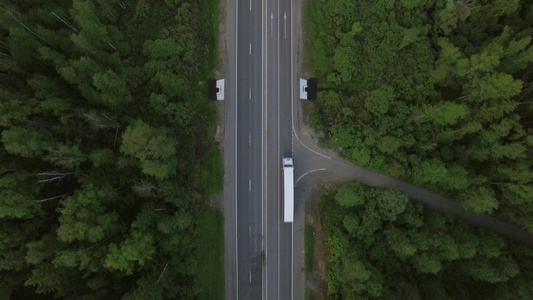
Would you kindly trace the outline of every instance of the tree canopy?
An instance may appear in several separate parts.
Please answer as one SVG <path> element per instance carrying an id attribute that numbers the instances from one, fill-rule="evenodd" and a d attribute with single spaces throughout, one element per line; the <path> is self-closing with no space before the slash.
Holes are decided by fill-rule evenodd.
<path id="1" fill-rule="evenodd" d="M 531 20 L 533 16 L 533 4 L 527 1 L 405 0 L 352 1 L 348 0 L 328 1 L 310 0 L 305 17 L 311 66 L 319 80 L 320 91 L 316 102 L 312 103 L 314 125 L 341 148 L 343 156 L 356 163 L 422 185 L 456 199 L 467 209 L 480 213 L 494 213 L 533 232 L 533 218 L 527 217 L 533 210 L 533 198 L 526 196 L 533 188 L 533 136 L 533 105 L 532 90 L 533 50 Z"/>
<path id="2" fill-rule="evenodd" d="M 42 1 L 8 0 L 0 4 L 0 276 L 2 299 L 197 299 L 201 296 L 203 282 L 198 279 L 199 273 L 212 268 L 210 262 L 197 253 L 206 237 L 196 234 L 198 227 L 209 233 L 219 229 L 203 226 L 208 193 L 217 192 L 223 175 L 213 164 L 219 154 L 212 138 L 215 116 L 213 103 L 206 98 L 206 83 L 216 63 L 216 25 L 217 1 L 176 0 L 159 2 L 148 0 L 123 1 L 105 0 Z M 209 189 L 200 180 L 210 171 L 216 186 Z M 220 216 L 211 209 L 210 215 Z"/>
<path id="3" fill-rule="evenodd" d="M 463 221 L 439 214 L 407 200 L 406 194 L 396 190 L 385 190 L 349 183 L 322 195 L 320 204 L 327 259 L 326 275 L 328 287 L 327 292 L 329 299 L 512 299 L 533 297 L 533 287 L 529 284 L 532 279 L 533 255 L 530 248 L 504 239 L 494 233 L 474 228 Z M 350 193 L 357 198 L 356 205 L 346 206 L 344 198 Z"/>

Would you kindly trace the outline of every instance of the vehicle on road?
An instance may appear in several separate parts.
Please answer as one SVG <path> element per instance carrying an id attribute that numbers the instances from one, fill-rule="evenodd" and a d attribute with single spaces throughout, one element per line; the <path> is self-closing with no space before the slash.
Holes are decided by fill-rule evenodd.
<path id="1" fill-rule="evenodd" d="M 294 174 L 293 157 L 283 157 L 283 169 L 284 185 L 283 187 L 284 191 L 284 195 L 283 199 L 284 203 L 284 223 L 292 223 L 294 216 Z"/>

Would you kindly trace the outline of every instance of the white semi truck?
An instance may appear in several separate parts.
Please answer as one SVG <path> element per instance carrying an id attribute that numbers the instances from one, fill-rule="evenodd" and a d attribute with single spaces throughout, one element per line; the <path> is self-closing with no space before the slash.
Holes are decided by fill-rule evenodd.
<path id="1" fill-rule="evenodd" d="M 284 184 L 283 188 L 284 190 L 284 199 L 283 197 L 284 205 L 284 222 L 288 223 L 292 223 L 294 218 L 294 174 L 293 157 L 283 157 L 283 168 Z"/>

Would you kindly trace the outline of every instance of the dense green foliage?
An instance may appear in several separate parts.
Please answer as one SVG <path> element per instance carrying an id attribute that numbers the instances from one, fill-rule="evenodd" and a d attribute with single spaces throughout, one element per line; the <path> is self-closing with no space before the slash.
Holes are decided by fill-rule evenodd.
<path id="1" fill-rule="evenodd" d="M 457 199 L 466 208 L 479 213 L 497 213 L 529 230 L 533 231 L 533 147 L 533 50 L 532 35 L 533 5 L 532 1 L 506 0 L 435 0 L 382 0 L 362 1 L 342 0 L 330 1 L 310 0 L 306 16 L 312 66 L 324 91 L 320 92 L 314 108 L 314 125 L 341 148 L 344 156 L 354 162 L 444 193 Z"/>
<path id="2" fill-rule="evenodd" d="M 410 202 L 402 192 L 394 190 L 382 190 L 351 182 L 323 195 L 320 204 L 327 247 L 327 268 L 328 294 L 331 299 L 367 299 L 371 298 L 392 299 L 533 299 L 533 253 L 528 247 L 508 241 L 493 233 L 474 228 L 462 221 L 445 216 L 424 208 L 421 204 Z M 353 201 L 345 201 L 356 195 L 357 199 Z"/>
<path id="3" fill-rule="evenodd" d="M 224 171 L 222 159 L 220 153 L 216 147 L 212 146 L 206 154 L 205 157 L 205 166 L 202 171 L 201 180 L 201 184 L 204 193 L 208 194 L 213 194 L 222 190 L 223 188 L 223 183 Z"/>
<path id="4" fill-rule="evenodd" d="M 208 209 L 199 216 L 198 225 L 198 229 L 196 233 L 197 249 L 196 253 L 198 261 L 206 267 L 199 268 L 198 281 L 199 292 L 198 299 L 224 300 L 225 296 L 225 283 L 223 279 L 224 275 L 224 219 L 221 213 L 212 209 Z"/>
<path id="5" fill-rule="evenodd" d="M 212 146 L 214 106 L 205 96 L 205 83 L 215 63 L 217 1 L 170 0 L 160 1 L 140 0 L 125 2 L 114 0 L 50 0 L 44 1 L 10 0 L 0 3 L 0 276 L 1 298 L 26 299 L 52 298 L 87 299 L 196 299 L 200 293 L 199 274 L 214 267 L 197 254 L 205 235 L 217 242 L 222 232 L 215 226 L 198 226 L 205 216 L 205 194 L 217 190 L 201 184 L 207 164 L 217 178 L 210 181 L 217 183 L 223 178 L 216 160 L 218 153 Z M 219 257 L 222 249 L 210 247 Z M 214 222 L 220 227 L 220 214 Z"/>

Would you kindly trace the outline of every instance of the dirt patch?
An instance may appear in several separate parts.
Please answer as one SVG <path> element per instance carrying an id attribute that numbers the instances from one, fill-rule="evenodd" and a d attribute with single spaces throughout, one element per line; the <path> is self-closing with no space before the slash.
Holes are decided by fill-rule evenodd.
<path id="1" fill-rule="evenodd" d="M 209 207 L 210 207 L 222 213 L 223 213 L 223 192 L 219 192 L 219 193 L 212 195 L 209 199 Z"/>
<path id="2" fill-rule="evenodd" d="M 323 192 L 336 188 L 336 184 L 326 183 L 315 189 L 311 198 L 306 204 L 306 224 L 312 226 L 314 230 L 314 249 L 313 272 L 306 277 L 306 289 L 313 291 L 314 299 L 326 299 L 327 295 L 327 282 L 326 278 L 327 258 L 327 246 L 324 238 L 324 234 L 322 226 L 322 218 L 319 209 L 320 196 L 321 196 Z"/>
<path id="3" fill-rule="evenodd" d="M 225 106 L 222 104 L 218 104 L 218 102 L 216 106 L 217 122 L 216 131 L 215 133 L 214 140 L 221 149 L 224 135 L 224 126 L 223 122 L 224 118 L 224 110 Z"/>

